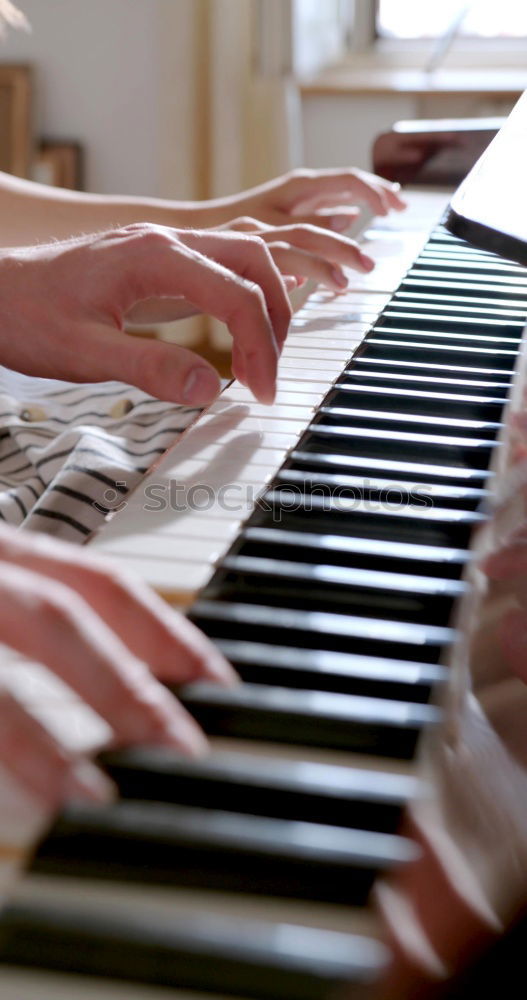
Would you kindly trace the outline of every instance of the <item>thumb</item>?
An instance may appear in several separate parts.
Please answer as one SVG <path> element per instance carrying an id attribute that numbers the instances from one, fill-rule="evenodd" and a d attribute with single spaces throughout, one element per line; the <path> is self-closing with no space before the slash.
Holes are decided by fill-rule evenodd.
<path id="1" fill-rule="evenodd" d="M 92 356 L 100 357 L 104 370 L 97 373 L 97 380 L 116 379 L 135 386 L 164 401 L 200 407 L 210 404 L 217 396 L 221 387 L 220 379 L 214 368 L 202 358 L 193 352 L 181 346 L 129 335 L 118 331 L 109 332 L 107 327 L 99 326 L 93 331 Z"/>

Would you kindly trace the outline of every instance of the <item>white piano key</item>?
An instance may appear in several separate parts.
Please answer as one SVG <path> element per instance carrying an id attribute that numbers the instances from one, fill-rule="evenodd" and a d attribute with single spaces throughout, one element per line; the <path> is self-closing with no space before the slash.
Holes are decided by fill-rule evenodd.
<path id="1" fill-rule="evenodd" d="M 273 471 L 273 463 L 254 461 L 254 458 L 241 468 L 238 462 L 228 460 L 221 463 L 221 482 L 218 486 L 218 475 L 216 470 L 213 474 L 208 472 L 206 464 L 199 458 L 187 460 L 176 468 L 174 480 L 183 485 L 188 481 L 203 483 L 215 489 L 224 489 L 226 485 L 230 485 L 234 482 L 266 482 Z"/>
<path id="2" fill-rule="evenodd" d="M 322 378 L 320 372 L 318 378 L 315 377 L 317 373 L 313 370 L 303 369 L 297 371 L 294 369 L 281 369 L 277 381 L 277 391 L 292 392 L 318 391 L 323 394 L 329 389 L 333 382 L 333 377 L 327 378 Z"/>
<path id="3" fill-rule="evenodd" d="M 278 416 L 274 406 L 254 403 L 254 406 L 240 403 L 222 403 L 221 396 L 210 408 L 201 419 L 201 428 L 212 435 L 219 430 L 227 431 L 235 428 L 238 432 L 251 430 L 261 433 L 284 433 L 283 415 Z M 294 418 L 293 413 L 289 413 L 287 418 L 291 420 L 291 424 L 287 426 L 286 431 L 295 433 Z M 297 417 L 295 422 L 298 427 L 302 427 L 301 417 Z M 256 418 L 254 410 L 257 405 L 260 412 Z"/>
<path id="4" fill-rule="evenodd" d="M 329 378 L 333 377 L 342 371 L 342 361 L 335 356 L 318 358 L 298 356 L 299 352 L 291 356 L 284 352 L 285 348 L 279 362 L 278 373 L 289 376 L 288 370 L 291 368 L 300 376 L 305 370 L 312 371 L 314 365 L 322 373 L 327 373 Z"/>
<path id="5" fill-rule="evenodd" d="M 187 462 L 200 462 L 205 472 L 210 463 L 219 458 L 222 470 L 227 465 L 231 466 L 238 465 L 242 471 L 246 467 L 235 459 L 229 458 L 222 443 L 218 442 L 207 445 L 197 455 L 173 464 L 174 474 L 179 474 Z M 261 444 L 256 444 L 254 448 L 247 456 L 247 463 L 263 466 L 270 468 L 276 468 L 283 458 L 287 451 L 287 447 L 276 447 L 264 440 Z M 167 473 L 171 473 L 170 468 Z"/>
<path id="6" fill-rule="evenodd" d="M 325 390 L 300 392 L 299 388 L 293 395 L 286 389 L 278 389 L 273 409 L 282 405 L 302 406 L 308 408 L 313 408 L 318 405 L 325 394 Z M 221 399 L 235 402 L 252 403 L 254 398 L 250 390 L 244 386 L 238 385 L 234 387 L 231 387 L 222 394 Z"/>
<path id="7" fill-rule="evenodd" d="M 158 558 L 148 555 L 143 558 L 135 552 L 126 551 L 114 552 L 109 544 L 105 551 L 110 557 L 120 559 L 123 569 L 137 575 L 146 583 L 168 601 L 182 607 L 187 607 L 208 583 L 214 570 L 214 564 L 209 562 L 203 563 L 196 563 L 179 560 L 175 563 L 173 558 Z"/>
<path id="8" fill-rule="evenodd" d="M 292 403 L 284 405 L 277 403 L 271 407 L 255 402 L 250 404 L 231 402 L 228 398 L 226 401 L 221 398 L 211 405 L 209 412 L 212 415 L 225 412 L 227 408 L 226 404 L 233 407 L 244 406 L 246 410 L 247 416 L 251 415 L 253 418 L 257 418 L 274 423 L 278 423 L 282 426 L 282 421 L 309 421 L 309 420 L 314 409 L 314 405 L 296 405 Z"/>
<path id="9" fill-rule="evenodd" d="M 137 886 L 94 879 L 56 878 L 40 875 L 29 875 L 21 880 L 13 896 L 15 902 L 45 901 L 77 909 L 80 900 L 87 913 L 100 911 L 101 905 L 108 915 L 125 917 L 131 913 L 140 913 L 145 920 L 159 921 L 180 919 L 184 922 L 198 915 L 240 922 L 240 926 L 249 924 L 249 935 L 252 922 L 278 925 L 277 930 L 296 927 L 313 928 L 347 934 L 358 933 L 379 937 L 378 921 L 370 909 L 320 903 L 256 896 L 244 893 L 242 898 L 235 893 L 144 885 Z"/>
<path id="10" fill-rule="evenodd" d="M 364 334 L 350 333 L 348 337 L 341 339 L 325 336 L 324 333 L 311 335 L 302 334 L 288 339 L 284 352 L 291 348 L 313 348 L 318 349 L 322 353 L 333 351 L 341 353 L 349 346 L 351 351 L 356 344 L 362 341 Z"/>
<path id="11" fill-rule="evenodd" d="M 325 318 L 311 318 L 291 332 L 288 338 L 288 342 L 297 341 L 303 337 L 315 334 L 323 336 L 328 340 L 343 340 L 347 337 L 363 335 L 369 330 L 371 323 L 367 322 L 360 323 L 348 321 L 344 318 L 339 325 L 338 318 L 331 324 L 326 312 Z"/>
<path id="12" fill-rule="evenodd" d="M 141 559 L 155 559 L 163 562 L 178 560 L 180 564 L 196 565 L 201 566 L 216 562 L 230 544 L 231 538 L 202 539 L 186 537 L 186 533 L 175 535 L 155 531 L 144 534 L 134 534 L 134 554 Z M 129 549 L 129 537 L 115 538 L 108 545 L 108 551 L 113 556 L 119 558 L 125 558 Z"/>
<path id="13" fill-rule="evenodd" d="M 324 289 L 320 289 L 314 292 L 304 304 L 302 311 L 309 312 L 323 309 L 327 311 L 334 308 L 346 310 L 352 306 L 363 307 L 377 314 L 389 301 L 392 294 L 385 292 L 375 292 L 371 290 L 348 287 L 344 293 L 336 294 Z"/>
<path id="14" fill-rule="evenodd" d="M 395 774 L 406 777 L 416 776 L 414 762 L 352 752 L 299 745 L 214 736 L 209 738 L 211 752 L 247 755 L 252 755 L 271 763 L 283 760 L 301 765 L 334 766 L 350 770 L 350 768 Z"/>
<path id="15" fill-rule="evenodd" d="M 3 1000 L 233 1000 L 225 995 L 207 993 L 189 992 L 173 986 L 167 987 L 150 986 L 97 977 L 76 975 L 69 973 L 54 973 L 39 969 L 35 970 L 23 969 L 10 966 L 0 966 L 0 995 Z M 242 996 L 236 1000 L 245 1000 Z"/>
<path id="16" fill-rule="evenodd" d="M 327 351 L 322 347 L 297 347 L 293 345 L 286 344 L 282 352 L 282 358 L 286 358 L 303 359 L 310 362 L 312 366 L 320 361 L 325 361 L 329 356 L 334 358 L 340 365 L 341 370 L 344 365 L 348 362 L 353 352 L 351 347 L 346 351 L 341 350 Z"/>

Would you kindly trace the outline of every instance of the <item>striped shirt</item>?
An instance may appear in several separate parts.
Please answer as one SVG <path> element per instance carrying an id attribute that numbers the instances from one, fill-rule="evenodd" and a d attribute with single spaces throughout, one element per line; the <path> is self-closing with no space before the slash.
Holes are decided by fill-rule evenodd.
<path id="1" fill-rule="evenodd" d="M 198 415 L 201 410 L 162 402 L 133 387 L 116 382 L 81 385 L 25 376 L 0 367 L 0 520 L 28 530 L 43 531 L 73 542 L 82 542 L 101 525 L 109 511 L 115 510 L 151 465 Z"/>

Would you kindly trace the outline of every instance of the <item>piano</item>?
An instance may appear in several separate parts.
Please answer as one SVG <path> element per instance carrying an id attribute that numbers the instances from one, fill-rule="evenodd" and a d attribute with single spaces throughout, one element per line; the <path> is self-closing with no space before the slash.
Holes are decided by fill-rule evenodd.
<path id="1" fill-rule="evenodd" d="M 378 263 L 372 275 L 354 276 L 345 295 L 316 290 L 297 313 L 281 360 L 276 406 L 263 408 L 236 381 L 159 461 L 90 545 L 134 570 L 210 635 L 237 669 L 244 683 L 231 691 L 204 684 L 189 685 L 177 692 L 211 737 L 211 757 L 193 762 L 161 749 L 143 748 L 103 753 L 99 760 L 120 788 L 120 799 L 105 807 L 69 806 L 46 833 L 0 916 L 0 995 L 3 1000 L 56 1000 L 61 997 L 154 1000 L 210 996 L 267 1000 L 320 1000 L 344 989 L 351 1000 L 417 997 L 418 988 L 445 981 L 499 934 L 525 898 L 527 852 L 522 838 L 524 770 L 515 763 L 476 694 L 489 690 L 484 672 L 473 682 L 469 669 L 488 595 L 471 557 L 489 544 L 489 513 L 510 450 L 505 409 L 523 392 L 522 344 L 527 313 L 527 274 L 521 264 L 454 236 L 441 222 L 447 199 L 440 193 L 415 191 L 406 217 L 377 220 L 362 236 Z M 95 745 L 101 732 L 80 713 L 75 738 Z"/>

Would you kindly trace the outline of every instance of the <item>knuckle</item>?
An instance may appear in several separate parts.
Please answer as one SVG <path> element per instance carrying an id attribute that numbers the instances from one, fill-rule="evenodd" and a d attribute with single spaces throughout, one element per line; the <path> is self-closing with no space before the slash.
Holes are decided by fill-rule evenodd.
<path id="1" fill-rule="evenodd" d="M 108 603 L 111 603 L 112 607 L 119 607 L 128 597 L 130 589 L 125 572 L 118 565 L 108 564 L 101 565 L 95 564 L 89 567 L 91 586 L 96 589 L 99 596 L 103 596 Z"/>
<path id="2" fill-rule="evenodd" d="M 261 312 L 265 310 L 265 297 L 262 289 L 256 282 L 251 282 L 246 285 L 245 292 L 245 300 L 247 307 L 254 311 Z"/>
<path id="3" fill-rule="evenodd" d="M 255 255 L 260 256 L 268 253 L 266 243 L 260 235 L 253 233 L 245 235 L 244 239 L 244 249 L 247 250 Z"/>
<path id="4" fill-rule="evenodd" d="M 313 170 L 305 167 L 300 167 L 294 169 L 290 171 L 289 175 L 289 179 L 294 180 L 304 180 L 311 179 L 313 175 Z"/>
<path id="5" fill-rule="evenodd" d="M 62 595 L 55 592 L 55 587 L 53 587 L 39 597 L 36 610 L 37 616 L 41 623 L 48 631 L 55 632 L 59 631 L 64 634 L 71 633 L 77 631 L 76 619 L 72 605 L 69 601 L 67 605 L 62 602 Z M 75 595 L 71 594 L 72 602 Z"/>
<path id="6" fill-rule="evenodd" d="M 143 245 L 150 250 L 158 249 L 163 249 L 172 245 L 174 241 L 172 237 L 167 230 L 154 224 L 146 222 L 138 222 L 125 227 L 126 231 L 132 235 L 138 237 Z"/>
<path id="7" fill-rule="evenodd" d="M 239 218 L 235 219 L 233 225 L 236 227 L 243 227 L 249 229 L 256 229 L 260 226 L 257 220 L 250 216 L 240 216 Z"/>

